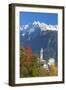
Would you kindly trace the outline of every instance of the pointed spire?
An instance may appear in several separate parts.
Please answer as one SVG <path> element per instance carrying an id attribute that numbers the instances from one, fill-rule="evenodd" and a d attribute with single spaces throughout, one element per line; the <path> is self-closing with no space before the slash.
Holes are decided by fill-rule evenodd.
<path id="1" fill-rule="evenodd" d="M 40 53 L 40 60 L 43 60 L 43 48 L 41 48 Z"/>

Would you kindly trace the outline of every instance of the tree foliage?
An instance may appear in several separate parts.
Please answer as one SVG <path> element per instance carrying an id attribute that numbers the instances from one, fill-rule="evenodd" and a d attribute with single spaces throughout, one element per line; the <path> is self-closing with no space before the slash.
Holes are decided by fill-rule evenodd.
<path id="1" fill-rule="evenodd" d="M 57 75 L 58 70 L 57 72 L 57 66 L 56 65 L 52 65 L 49 67 L 49 71 L 48 71 L 42 67 L 39 59 L 38 56 L 33 54 L 31 48 L 29 47 L 25 48 L 24 47 L 20 48 L 20 77 L 35 77 L 39 76 L 37 77 L 42 76 L 52 76 Z"/>
<path id="2" fill-rule="evenodd" d="M 26 49 L 23 48 L 20 49 L 20 77 L 28 77 L 28 76 L 33 76 L 34 77 L 34 76 L 39 76 L 39 67 L 40 67 L 40 63 L 38 61 L 39 61 L 36 56 L 32 54 L 29 54 L 29 52 L 28 53 L 26 53 L 27 52 Z M 29 48 L 28 49 L 29 50 Z M 30 51 L 31 52 L 31 51 Z M 28 56 L 29 55 L 29 56 Z"/>
<path id="3" fill-rule="evenodd" d="M 58 71 L 57 70 L 57 66 L 55 65 L 51 65 L 49 69 L 50 73 L 49 74 L 50 76 L 54 76 L 57 75 Z"/>

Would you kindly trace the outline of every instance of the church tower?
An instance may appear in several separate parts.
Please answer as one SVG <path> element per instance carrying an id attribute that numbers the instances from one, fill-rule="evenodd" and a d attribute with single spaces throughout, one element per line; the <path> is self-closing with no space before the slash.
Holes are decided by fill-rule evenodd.
<path id="1" fill-rule="evenodd" d="M 43 55 L 43 48 L 41 48 L 40 53 L 40 61 L 42 64 L 42 65 L 46 64 L 46 60 L 44 60 Z"/>
<path id="2" fill-rule="evenodd" d="M 43 60 L 43 48 L 41 48 L 40 53 L 40 60 Z"/>

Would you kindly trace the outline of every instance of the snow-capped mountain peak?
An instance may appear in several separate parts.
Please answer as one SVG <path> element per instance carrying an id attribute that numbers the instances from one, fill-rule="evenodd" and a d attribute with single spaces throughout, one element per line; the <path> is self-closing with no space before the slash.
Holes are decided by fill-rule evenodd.
<path id="1" fill-rule="evenodd" d="M 41 28 L 40 29 L 45 31 L 48 30 L 53 30 L 51 31 L 56 30 L 57 32 L 58 28 L 57 25 L 50 25 L 49 23 L 49 25 L 43 22 L 35 21 L 34 20 L 33 25 L 37 25 Z"/>
<path id="2" fill-rule="evenodd" d="M 34 21 L 34 22 L 30 24 L 22 25 L 20 27 L 20 32 L 22 37 L 26 36 L 24 35 L 28 35 L 28 36 L 32 34 L 33 35 L 35 36 L 36 35 L 39 33 L 43 32 L 44 31 L 58 31 L 58 26 L 57 25 L 53 25 L 49 24 L 49 25 L 43 22 L 38 21 Z"/>
<path id="3" fill-rule="evenodd" d="M 31 26 L 38 27 L 43 31 L 49 30 L 50 31 L 57 31 L 58 29 L 58 25 L 53 25 L 49 24 L 49 25 L 43 22 L 38 21 L 34 21 L 31 25 L 28 25 L 28 24 L 20 26 L 20 30 L 22 31 L 23 30 L 29 30 L 31 32 L 29 29 L 30 28 L 33 28 L 33 29 L 31 29 L 33 32 L 34 29 L 35 28 L 31 27 Z"/>

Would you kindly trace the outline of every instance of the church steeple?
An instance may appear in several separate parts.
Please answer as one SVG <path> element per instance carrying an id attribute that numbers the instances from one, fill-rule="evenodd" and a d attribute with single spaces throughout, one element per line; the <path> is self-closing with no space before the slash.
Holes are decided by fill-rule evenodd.
<path id="1" fill-rule="evenodd" d="M 40 61 L 42 64 L 42 65 L 46 64 L 46 60 L 44 60 L 43 55 L 43 50 L 44 52 L 43 48 L 41 48 L 40 53 Z"/>
<path id="2" fill-rule="evenodd" d="M 40 53 L 40 60 L 43 60 L 43 48 L 41 48 Z"/>

